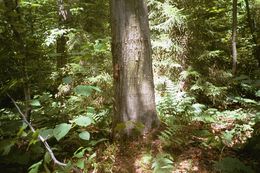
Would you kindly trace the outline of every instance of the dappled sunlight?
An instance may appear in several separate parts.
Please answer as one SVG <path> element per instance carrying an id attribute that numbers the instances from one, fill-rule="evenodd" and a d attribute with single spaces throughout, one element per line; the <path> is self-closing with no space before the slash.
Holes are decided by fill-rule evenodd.
<path id="1" fill-rule="evenodd" d="M 217 159 L 215 158 L 211 158 L 213 153 L 207 153 L 209 152 L 213 152 L 209 150 L 203 150 L 199 148 L 191 147 L 189 148 L 187 148 L 187 150 L 180 154 L 180 155 L 175 163 L 173 173 L 192 173 L 190 172 L 197 173 L 211 173 L 213 172 L 212 167 L 208 164 L 210 164 L 206 159 L 206 158 L 211 159 Z"/>

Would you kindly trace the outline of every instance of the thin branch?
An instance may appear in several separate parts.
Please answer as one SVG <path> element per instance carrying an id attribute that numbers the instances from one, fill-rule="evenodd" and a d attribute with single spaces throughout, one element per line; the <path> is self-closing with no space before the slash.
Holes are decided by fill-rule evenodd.
<path id="1" fill-rule="evenodd" d="M 38 135 L 38 137 L 44 145 L 47 150 L 49 153 L 51 157 L 55 164 L 59 165 L 64 167 L 68 165 L 57 160 L 52 150 L 46 140 L 40 135 Z M 7 95 L 11 100 L 15 106 L 21 116 L 23 120 L 29 127 L 34 134 L 35 130 L 34 127 L 30 124 L 26 118 L 26 117 L 17 104 L 13 98 L 8 94 Z"/>

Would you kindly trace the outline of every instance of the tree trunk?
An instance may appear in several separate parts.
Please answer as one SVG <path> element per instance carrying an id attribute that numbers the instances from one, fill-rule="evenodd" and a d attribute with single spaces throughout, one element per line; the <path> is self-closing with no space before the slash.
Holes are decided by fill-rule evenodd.
<path id="1" fill-rule="evenodd" d="M 66 44 L 67 40 L 65 34 L 63 34 L 58 38 L 57 39 L 57 43 L 56 52 L 58 53 L 57 62 L 57 68 L 60 68 L 65 66 L 67 62 L 67 57 Z"/>
<path id="2" fill-rule="evenodd" d="M 64 66 L 67 62 L 68 57 L 67 56 L 67 52 L 66 48 L 67 38 L 65 33 L 63 34 L 57 38 L 57 43 L 56 52 L 59 54 L 57 58 L 57 68 L 60 68 Z M 57 0 L 58 8 L 59 22 L 59 26 L 60 28 L 64 27 L 69 20 L 70 18 L 69 12 L 66 8 L 63 0 Z"/>
<path id="3" fill-rule="evenodd" d="M 237 49 L 236 45 L 237 29 L 237 0 L 233 0 L 233 12 L 232 17 L 233 15 L 232 30 L 232 57 L 233 61 L 232 66 L 232 71 L 233 75 L 235 75 L 237 71 Z"/>
<path id="4" fill-rule="evenodd" d="M 260 66 L 260 44 L 258 44 L 258 37 L 255 26 L 254 20 L 252 20 L 251 12 L 249 4 L 249 1 L 247 0 L 245 0 L 246 6 L 247 16 L 248 26 L 249 26 L 253 41 L 255 45 L 255 48 L 254 53 L 255 57 L 258 62 L 258 66 Z"/>
<path id="5" fill-rule="evenodd" d="M 156 112 L 154 90 L 151 53 L 151 45 L 150 40 L 147 7 L 143 0 L 111 0 L 111 17 L 112 39 L 112 46 L 113 62 L 114 74 L 115 96 L 113 127 L 113 136 L 116 137 L 118 131 L 119 132 L 129 137 L 134 135 L 135 130 L 138 130 L 143 134 L 159 124 Z M 137 128 L 142 124 L 145 128 Z M 123 126 L 123 129 L 119 128 Z"/>

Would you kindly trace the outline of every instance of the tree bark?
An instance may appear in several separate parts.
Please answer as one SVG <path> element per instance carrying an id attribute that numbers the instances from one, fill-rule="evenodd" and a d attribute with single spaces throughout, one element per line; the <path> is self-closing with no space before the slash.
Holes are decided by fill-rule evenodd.
<path id="1" fill-rule="evenodd" d="M 56 52 L 59 54 L 57 58 L 57 68 L 60 68 L 64 66 L 67 62 L 68 58 L 66 46 L 67 40 L 66 34 L 65 33 L 63 34 L 57 38 L 57 43 Z M 70 19 L 69 10 L 66 8 L 63 0 L 57 0 L 58 10 L 59 22 L 59 26 L 60 28 L 64 27 L 69 20 Z"/>
<path id="2" fill-rule="evenodd" d="M 237 71 L 237 49 L 236 45 L 237 33 L 237 0 L 233 0 L 233 11 L 232 16 L 233 20 L 232 25 L 232 57 L 233 61 L 232 66 L 232 71 L 233 75 L 235 75 Z"/>
<path id="3" fill-rule="evenodd" d="M 153 127 L 158 126 L 159 122 L 156 112 L 154 90 L 151 53 L 151 46 L 149 32 L 148 16 L 146 3 L 142 0 L 111 0 L 111 18 L 112 40 L 113 67 L 114 73 L 115 97 L 113 125 L 113 136 L 116 137 L 116 135 L 120 133 L 129 137 L 133 136 L 138 124 L 144 125 L 144 128 L 138 129 L 142 134 L 152 129 Z M 118 127 L 123 124 L 124 125 L 123 129 L 118 130 Z"/>

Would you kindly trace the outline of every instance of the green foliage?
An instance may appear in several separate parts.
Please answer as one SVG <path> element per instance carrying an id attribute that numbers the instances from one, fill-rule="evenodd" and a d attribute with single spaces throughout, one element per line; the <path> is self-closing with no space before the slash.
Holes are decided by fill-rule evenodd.
<path id="1" fill-rule="evenodd" d="M 91 148 L 85 147 L 87 148 L 82 147 L 78 148 L 75 152 L 74 151 L 73 158 L 77 158 L 76 159 L 76 160 L 74 159 L 74 161 L 73 165 L 74 165 L 78 168 L 82 170 L 90 170 L 88 169 L 92 168 L 96 169 L 96 164 L 95 162 L 96 154 L 95 152 L 89 155 L 88 153 L 87 155 L 87 152 L 91 152 L 92 150 Z M 87 156 L 89 157 L 86 157 Z"/>
<path id="2" fill-rule="evenodd" d="M 141 165 L 141 167 L 144 169 L 142 170 L 146 170 L 149 169 L 151 164 L 152 164 L 153 158 L 153 156 L 149 153 L 143 153 L 140 161 Z"/>
<path id="3" fill-rule="evenodd" d="M 192 119 L 192 115 L 193 117 L 195 113 L 195 109 L 191 106 L 195 101 L 195 98 L 188 95 L 187 93 L 179 91 L 179 86 L 174 84 L 172 81 L 169 80 L 165 82 L 166 84 L 165 91 L 162 91 L 164 94 L 157 106 L 158 112 L 161 119 L 166 125 L 165 129 L 163 130 L 159 136 L 160 140 L 167 146 L 182 147 L 185 142 L 187 136 L 182 134 L 187 133 L 186 128 L 186 127 Z"/>
<path id="4" fill-rule="evenodd" d="M 42 162 L 42 160 L 38 162 L 29 167 L 29 173 L 38 173 L 39 171 L 39 167 L 41 166 Z"/>
<path id="5" fill-rule="evenodd" d="M 177 4 L 169 1 L 148 0 L 148 6 L 150 10 L 149 12 L 149 16 L 151 32 L 151 38 L 153 51 L 154 63 L 155 70 L 158 74 L 169 75 L 174 75 L 174 77 L 177 77 L 183 67 L 183 61 L 181 56 L 185 53 L 186 48 L 182 38 L 185 37 L 186 21 L 186 17 L 183 13 L 182 9 L 177 8 Z"/>
<path id="6" fill-rule="evenodd" d="M 88 117 L 80 116 L 76 118 L 71 121 L 72 122 L 73 122 L 79 126 L 87 127 L 88 126 L 92 123 L 92 120 Z"/>
<path id="7" fill-rule="evenodd" d="M 92 90 L 100 91 L 99 88 L 91 86 L 87 86 L 79 85 L 78 86 L 74 88 L 75 93 L 81 96 L 90 96 L 91 94 Z"/>
<path id="8" fill-rule="evenodd" d="M 219 171 L 225 173 L 232 173 L 236 172 L 241 173 L 253 173 L 255 172 L 251 168 L 247 166 L 238 159 L 236 158 L 235 158 L 228 157 L 224 158 L 220 161 L 215 164 L 215 168 Z"/>
<path id="9" fill-rule="evenodd" d="M 5 155 L 9 154 L 10 151 L 13 146 L 14 146 L 15 142 L 16 141 L 10 140 L 4 140 L 0 142 L 0 147 L 1 155 L 5 156 Z"/>
<path id="10" fill-rule="evenodd" d="M 53 133 L 54 136 L 58 141 L 62 138 L 68 133 L 72 126 L 69 124 L 63 123 L 58 125 L 54 128 Z"/>
<path id="11" fill-rule="evenodd" d="M 84 140 L 89 140 L 90 139 L 90 135 L 89 132 L 85 131 L 83 133 L 82 131 L 79 135 L 80 138 Z"/>
<path id="12" fill-rule="evenodd" d="M 169 154 L 161 153 L 157 155 L 153 160 L 152 165 L 153 173 L 167 173 L 172 172 L 173 167 L 173 163 L 172 159 L 173 160 Z"/>

